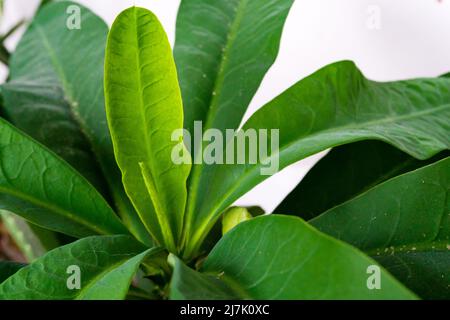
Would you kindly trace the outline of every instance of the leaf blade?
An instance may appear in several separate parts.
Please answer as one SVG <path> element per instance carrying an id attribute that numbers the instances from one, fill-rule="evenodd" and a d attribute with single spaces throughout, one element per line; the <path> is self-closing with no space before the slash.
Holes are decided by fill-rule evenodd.
<path id="1" fill-rule="evenodd" d="M 146 248 L 129 236 L 99 236 L 89 237 L 51 251 L 46 255 L 16 273 L 0 285 L 0 298 L 5 299 L 39 299 L 43 300 L 52 299 L 60 300 L 75 299 L 90 292 L 94 297 L 105 298 L 110 296 L 101 291 L 106 285 L 100 281 L 111 280 L 111 275 L 114 271 L 121 272 L 120 266 L 127 263 L 146 251 Z M 120 279 L 119 285 L 115 288 L 116 292 L 111 293 L 112 298 L 123 299 L 128 289 L 130 278 L 134 275 L 128 271 L 120 277 L 116 274 L 116 279 Z M 78 266 L 80 271 L 81 290 L 72 290 L 68 288 L 67 282 L 71 274 L 67 272 L 69 266 Z M 105 275 L 105 270 L 110 272 Z M 84 288 L 89 291 L 84 293 Z M 107 285 L 105 290 L 109 291 Z"/>
<path id="2" fill-rule="evenodd" d="M 191 238 L 190 251 L 195 251 L 195 242 L 200 243 L 204 234 L 213 224 L 220 214 L 224 210 L 242 195 L 267 177 L 260 173 L 266 162 L 278 163 L 280 169 L 294 162 L 331 147 L 363 140 L 382 140 L 419 159 L 426 159 L 442 151 L 450 148 L 450 127 L 447 120 L 450 116 L 450 81 L 444 78 L 430 79 L 420 79 L 398 82 L 378 83 L 367 80 L 352 62 L 344 61 L 327 66 L 299 82 L 254 114 L 244 126 L 242 130 L 279 129 L 279 147 L 274 154 L 259 159 L 257 165 L 252 164 L 206 167 L 200 183 L 200 193 L 206 195 L 198 200 L 193 211 L 197 213 L 193 223 L 196 233 Z M 268 145 L 272 142 L 269 136 Z"/>
<path id="3" fill-rule="evenodd" d="M 152 248 L 143 252 L 128 260 L 119 266 L 102 275 L 94 282 L 89 286 L 82 289 L 77 297 L 78 300 L 121 300 L 125 299 L 133 277 L 144 260 L 149 258 L 154 254 L 161 252 L 162 248 Z"/>
<path id="4" fill-rule="evenodd" d="M 0 208 L 14 212 L 35 224 L 42 227 L 77 237 L 81 237 L 94 234 L 122 233 L 128 234 L 126 229 L 106 202 L 96 190 L 89 184 L 87 180 L 47 149 L 29 138 L 2 119 L 0 120 Z M 17 164 L 18 158 L 22 163 Z"/>
<path id="5" fill-rule="evenodd" d="M 169 258 L 169 262 L 173 269 L 173 273 L 170 284 L 170 299 L 175 300 L 235 300 L 241 298 L 238 293 L 234 291 L 222 281 L 210 275 L 204 274 L 191 269 L 184 264 L 180 259 L 172 255 Z"/>
<path id="6" fill-rule="evenodd" d="M 192 135 L 194 121 L 207 122 L 204 128 L 229 129 L 238 127 L 247 108 L 263 77 L 277 56 L 282 29 L 293 0 L 267 1 L 263 5 L 257 0 L 234 0 L 223 2 L 211 1 L 183 0 L 178 11 L 174 54 L 177 65 L 185 109 L 185 127 Z M 233 113 L 228 112 L 232 105 Z"/>
<path id="7" fill-rule="evenodd" d="M 199 141 L 201 133 L 196 135 L 195 122 L 200 120 L 202 132 L 212 128 L 225 133 L 225 130 L 238 128 L 249 104 L 268 70 L 277 57 L 282 30 L 293 0 L 266 0 L 263 5 L 257 0 L 204 1 L 194 0 L 182 0 L 177 17 L 176 39 L 174 53 L 183 98 L 185 119 L 184 125 L 191 137 L 188 148 L 194 158 L 194 163 L 189 181 L 189 191 L 186 212 L 186 221 L 183 236 L 186 243 L 192 235 L 197 200 L 203 197 L 205 179 L 202 180 L 205 165 L 196 164 L 196 159 L 203 156 L 195 145 L 204 143 Z"/>
<path id="8" fill-rule="evenodd" d="M 182 128 L 183 118 L 181 95 L 178 85 L 176 71 L 167 37 L 156 16 L 146 9 L 133 7 L 121 13 L 114 23 L 108 38 L 105 67 L 105 89 L 107 116 L 112 136 L 117 161 L 123 175 L 123 180 L 126 191 L 147 228 L 157 241 L 167 244 L 172 251 L 177 251 L 171 243 L 178 241 L 180 237 L 187 193 L 185 184 L 190 170 L 190 165 L 175 165 L 171 158 L 171 150 L 183 141 L 171 141 L 171 136 L 174 131 Z M 143 163 L 152 177 L 160 201 L 173 234 L 173 240 L 168 231 L 161 228 L 143 177 L 139 163 Z"/>
<path id="9" fill-rule="evenodd" d="M 1 87 L 4 98 L 6 117 L 17 127 L 56 153 L 83 175 L 109 200 L 113 201 L 116 209 L 136 237 L 148 244 L 152 243 L 127 197 L 121 182 L 120 172 L 115 162 L 111 140 L 106 120 L 103 90 L 103 71 L 105 47 L 108 30 L 106 23 L 91 11 L 80 4 L 69 1 L 60 1 L 46 5 L 40 10 L 25 33 L 12 57 L 8 82 Z M 70 29 L 67 25 L 68 11 L 70 7 L 79 9 L 80 29 Z"/>
<path id="10" fill-rule="evenodd" d="M 341 204 L 385 181 L 396 176 L 434 162 L 445 155 L 439 155 L 426 161 L 419 161 L 394 147 L 379 141 L 362 141 L 346 145 L 340 146 L 332 150 L 313 167 L 299 184 L 282 202 L 274 211 L 274 213 L 297 215 L 308 220 L 315 217 L 337 205 Z"/>
<path id="11" fill-rule="evenodd" d="M 448 195 L 450 191 L 450 157 L 435 163 L 389 180 L 379 185 L 355 198 L 329 210 L 311 221 L 313 225 L 323 232 L 327 233 L 351 244 L 366 252 L 381 263 L 399 279 L 423 298 L 441 299 L 450 297 L 450 275 L 449 271 L 450 261 L 450 204 Z"/>
<path id="12" fill-rule="evenodd" d="M 367 280 L 369 276 L 366 271 L 369 266 L 377 264 L 357 250 L 350 246 L 325 235 L 317 231 L 298 218 L 289 216 L 273 215 L 260 217 L 244 222 L 225 235 L 206 259 L 202 271 L 234 282 L 253 299 L 414 299 L 414 295 L 407 290 L 385 271 L 381 269 L 381 290 L 370 290 L 367 286 Z"/>

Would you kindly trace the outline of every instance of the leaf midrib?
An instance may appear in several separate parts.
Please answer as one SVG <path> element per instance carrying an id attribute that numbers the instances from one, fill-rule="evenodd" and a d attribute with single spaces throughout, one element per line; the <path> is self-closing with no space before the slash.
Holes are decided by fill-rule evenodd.
<path id="1" fill-rule="evenodd" d="M 145 114 L 144 88 L 142 84 L 144 80 L 142 76 L 142 63 L 140 55 L 141 53 L 140 38 L 138 22 L 138 11 L 135 7 L 134 16 L 136 40 L 136 52 L 138 85 L 139 95 L 139 116 L 144 129 L 144 135 L 146 159 L 143 163 L 147 166 L 148 162 L 148 170 L 151 177 L 153 176 L 151 163 L 154 161 L 147 162 L 154 157 L 151 151 L 151 146 L 148 133 L 150 131 L 146 121 Z M 172 242 L 166 238 L 165 232 L 169 232 L 168 238 L 174 240 L 170 227 L 166 230 L 159 225 L 164 242 L 168 241 Z M 163 210 L 163 215 L 157 210 L 155 208 L 155 214 L 157 215 L 157 219 L 159 220 L 163 219 L 165 225 L 170 225 L 166 218 L 168 216 Z M 142 216 L 141 219 L 149 233 L 153 236 L 153 238 L 157 239 L 151 229 L 151 227 L 148 223 L 147 219 L 143 219 Z M 154 185 L 156 192 L 155 196 L 156 198 L 155 200 L 159 203 L 157 186 Z M 142 177 L 145 185 L 145 178 L 143 175 Z M 160 209 L 164 210 L 164 206 L 160 206 Z M 139 162 L 136 166 L 140 167 Z M 149 199 L 152 200 L 150 195 Z M 141 213 L 138 212 L 140 217 Z M 155 205 L 152 203 L 153 207 Z"/>

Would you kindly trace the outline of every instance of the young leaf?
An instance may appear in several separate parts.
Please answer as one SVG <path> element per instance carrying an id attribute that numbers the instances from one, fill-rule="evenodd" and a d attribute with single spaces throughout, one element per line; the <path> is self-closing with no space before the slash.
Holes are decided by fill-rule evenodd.
<path id="1" fill-rule="evenodd" d="M 254 218 L 239 225 L 223 237 L 207 258 L 201 271 L 213 275 L 254 299 L 414 299 L 414 295 L 383 270 L 379 268 L 380 289 L 375 289 L 371 286 L 376 282 L 368 271 L 378 267 L 376 263 L 354 248 L 317 231 L 297 217 L 274 215 Z"/>
<path id="2" fill-rule="evenodd" d="M 244 221 L 251 220 L 252 216 L 247 209 L 248 208 L 240 207 L 230 207 L 222 216 L 222 234 L 224 235 L 240 223 Z"/>
<path id="3" fill-rule="evenodd" d="M 68 245 L 55 249 L 33 263 L 23 268 L 0 285 L 0 299 L 37 299 L 44 300 L 51 299 L 55 300 L 72 299 L 124 299 L 128 291 L 132 279 L 142 260 L 159 249 L 147 249 L 130 236 L 116 235 L 114 236 L 98 236 L 85 238 Z"/>
<path id="4" fill-rule="evenodd" d="M 169 255 L 169 262 L 173 268 L 173 273 L 170 285 L 170 299 L 175 300 L 235 300 L 244 298 L 222 281 L 211 275 L 204 274 L 191 269 L 187 266 L 179 259 L 173 255 Z"/>
<path id="5" fill-rule="evenodd" d="M 358 247 L 376 259 L 383 265 L 395 276 L 411 289 L 423 298 L 450 299 L 450 157 L 436 163 L 392 179 L 362 194 L 356 198 L 332 209 L 312 220 L 311 223 L 320 230 Z"/>
<path id="6" fill-rule="evenodd" d="M 122 186 L 120 172 L 115 162 L 112 144 L 106 119 L 103 90 L 103 72 L 105 48 L 108 30 L 106 23 L 86 8 L 77 3 L 66 1 L 61 1 L 46 5 L 40 10 L 21 40 L 11 60 L 9 81 L 2 86 L 6 116 L 13 124 L 58 154 L 82 174 L 100 191 L 105 195 L 111 194 L 118 212 L 135 235 L 142 241 L 149 243 L 149 237 L 128 199 Z M 80 8 L 79 15 L 77 11 L 70 8 Z M 109 193 L 106 182 L 109 186 Z"/>
<path id="7" fill-rule="evenodd" d="M 82 237 L 95 234 L 127 234 L 127 231 L 105 200 L 101 196 L 85 179 L 63 161 L 51 152 L 16 129 L 0 118 L 0 208 L 16 213 L 35 224 L 42 227 L 77 237 Z"/>
<path id="8" fill-rule="evenodd" d="M 197 199 L 193 210 L 196 214 L 191 229 L 194 230 L 186 255 L 195 252 L 205 233 L 214 223 L 222 211 L 240 197 L 267 177 L 261 174 L 261 169 L 269 163 L 279 161 L 280 169 L 294 162 L 331 147 L 363 140 L 382 140 L 419 159 L 426 159 L 443 150 L 450 148 L 450 125 L 448 121 L 450 114 L 450 79 L 443 78 L 431 79 L 422 79 L 385 83 L 380 83 L 367 80 L 353 63 L 344 61 L 327 66 L 296 84 L 253 115 L 242 129 L 279 129 L 279 151 L 267 157 L 260 157 L 258 164 L 206 166 L 199 185 L 199 193 L 203 196 Z M 267 144 L 271 145 L 270 135 Z"/>
<path id="9" fill-rule="evenodd" d="M 175 246 L 180 237 L 186 198 L 186 181 L 191 166 L 174 164 L 171 157 L 172 149 L 183 141 L 172 141 L 171 136 L 174 131 L 183 127 L 183 114 L 181 96 L 178 84 L 176 71 L 167 37 L 158 19 L 149 10 L 133 7 L 120 14 L 114 23 L 108 38 L 105 67 L 105 88 L 107 117 L 113 140 L 116 158 L 123 175 L 123 181 L 127 192 L 149 232 L 161 243 L 165 244 L 172 252 L 178 251 Z M 148 191 L 145 182 L 149 182 L 152 187 Z M 152 199 L 158 206 L 157 211 L 152 205 Z"/>
<path id="10" fill-rule="evenodd" d="M 390 145 L 379 141 L 363 141 L 337 147 L 331 151 L 312 168 L 300 183 L 283 201 L 274 211 L 274 213 L 297 215 L 308 220 L 315 217 L 329 209 L 346 201 L 365 191 L 370 189 L 376 185 L 396 176 L 434 162 L 443 156 L 439 155 L 427 161 L 420 161 Z"/>

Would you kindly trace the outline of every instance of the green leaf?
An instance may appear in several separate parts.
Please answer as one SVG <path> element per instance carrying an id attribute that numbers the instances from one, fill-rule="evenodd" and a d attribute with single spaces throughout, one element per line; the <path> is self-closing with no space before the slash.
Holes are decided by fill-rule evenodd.
<path id="1" fill-rule="evenodd" d="M 269 0 L 262 3 L 258 0 L 233 0 L 225 1 L 183 0 L 178 11 L 176 37 L 174 54 L 177 65 L 185 110 L 185 127 L 193 134 L 194 121 L 203 121 L 203 128 L 215 128 L 219 130 L 238 127 L 251 100 L 267 71 L 273 63 L 277 55 L 283 26 L 293 0 Z"/>
<path id="2" fill-rule="evenodd" d="M 396 176 L 433 162 L 442 156 L 438 156 L 426 161 L 420 161 L 390 145 L 379 141 L 363 141 L 337 147 L 331 151 L 312 168 L 300 183 L 283 201 L 274 211 L 274 213 L 298 215 L 304 219 L 311 219 L 331 208 L 342 203 L 371 188 L 376 185 Z"/>
<path id="3" fill-rule="evenodd" d="M 267 163 L 274 165 L 279 161 L 279 169 L 328 148 L 363 140 L 382 140 L 419 159 L 426 159 L 450 147 L 450 125 L 447 120 L 450 116 L 450 79 L 441 78 L 433 79 L 420 79 L 396 82 L 380 83 L 365 79 L 353 63 L 345 61 L 327 66 L 296 84 L 253 115 L 244 126 L 242 130 L 255 129 L 279 130 L 279 148 L 268 157 L 259 157 L 257 164 L 208 166 L 205 170 L 200 183 L 199 193 L 203 196 L 198 199 L 194 208 L 195 218 L 192 224 L 193 235 L 190 236 L 191 242 L 185 255 L 190 256 L 202 241 L 206 230 L 210 229 L 223 210 L 248 191 L 268 177 L 262 174 L 261 169 L 268 167 Z M 267 144 L 270 146 L 272 142 L 269 135 Z"/>
<path id="4" fill-rule="evenodd" d="M 124 299 L 128 290 L 133 277 L 142 260 L 160 249 L 152 249 L 148 250 L 130 236 L 117 235 L 113 236 L 103 236 L 89 237 L 56 249 L 16 273 L 0 285 L 0 299 L 55 299 L 59 300 L 66 299 Z M 80 289 L 69 289 L 69 285 L 76 285 L 76 275 L 80 275 Z M 79 267 L 79 273 L 75 270 L 74 266 Z"/>
<path id="5" fill-rule="evenodd" d="M 127 294 L 132 280 L 142 262 L 153 255 L 162 251 L 162 248 L 153 248 L 147 250 L 123 263 L 119 266 L 112 269 L 98 277 L 82 290 L 76 298 L 82 300 L 124 300 Z"/>
<path id="6" fill-rule="evenodd" d="M 188 267 L 179 259 L 173 255 L 169 255 L 169 262 L 173 268 L 173 272 L 170 284 L 170 299 L 175 300 L 235 300 L 241 298 L 238 293 L 233 291 L 229 286 L 219 279 L 213 276 L 198 272 Z"/>
<path id="7" fill-rule="evenodd" d="M 395 276 L 411 289 L 423 298 L 450 299 L 450 157 L 436 163 L 392 179 L 362 194 L 354 199 L 332 209 L 312 220 L 311 223 L 320 230 L 349 243 L 361 249 L 376 259 L 383 265 Z"/>
<path id="8" fill-rule="evenodd" d="M 164 244 L 174 253 L 181 234 L 186 197 L 186 181 L 189 174 L 190 165 L 175 165 L 171 157 L 172 149 L 183 144 L 181 136 L 178 141 L 172 141 L 171 136 L 174 131 L 183 128 L 183 114 L 181 96 L 177 80 L 176 70 L 167 37 L 158 19 L 149 10 L 133 7 L 120 14 L 114 23 L 108 38 L 105 68 L 105 87 L 107 116 L 113 140 L 117 161 L 122 171 L 124 187 L 148 230 L 158 242 Z"/>
<path id="9" fill-rule="evenodd" d="M 3 91 L 6 116 L 13 124 L 58 154 L 88 179 L 105 196 L 112 195 L 116 209 L 132 232 L 142 241 L 149 243 L 149 237 L 136 214 L 123 189 L 120 173 L 115 160 L 105 112 L 103 88 L 105 46 L 108 32 L 108 28 L 105 22 L 89 10 L 77 3 L 66 1 L 47 4 L 40 10 L 21 40 L 11 60 L 9 81 L 2 86 Z M 80 29 L 69 29 L 67 24 L 77 18 L 77 12 L 69 10 L 75 4 L 80 10 Z"/>
<path id="10" fill-rule="evenodd" d="M 6 211 L 0 210 L 0 217 L 5 227 L 13 239 L 15 243 L 26 258 L 28 262 L 31 262 L 43 255 L 48 251 L 57 247 L 60 245 L 55 233 L 49 230 L 43 229 L 26 221 L 26 220 L 10 212 Z"/>
<path id="11" fill-rule="evenodd" d="M 13 275 L 17 272 L 22 268 L 26 266 L 25 264 L 8 261 L 0 261 L 0 284 L 8 278 Z"/>
<path id="12" fill-rule="evenodd" d="M 413 295 L 384 270 L 380 269 L 381 289 L 369 289 L 368 282 L 371 283 L 370 274 L 367 270 L 378 264 L 354 248 L 317 231 L 297 217 L 274 215 L 254 218 L 239 225 L 224 236 L 207 258 L 201 271 L 214 275 L 226 283 L 231 284 L 253 299 L 414 299 Z"/>
<path id="13" fill-rule="evenodd" d="M 267 71 L 273 63 L 278 53 L 282 30 L 293 0 L 268 0 L 263 3 L 258 0 L 230 0 L 226 1 L 182 0 L 177 19 L 176 41 L 174 51 L 183 99 L 185 116 L 184 127 L 189 131 L 192 138 L 190 144 L 201 144 L 197 140 L 199 136 L 194 137 L 194 121 L 202 121 L 202 131 L 212 128 L 221 130 L 238 128 L 249 104 Z M 189 182 L 188 206 L 185 219 L 185 241 L 189 239 L 194 231 L 193 224 L 197 214 L 195 205 L 204 195 L 205 187 L 210 181 L 201 178 L 205 165 L 197 164 L 193 166 Z M 197 153 L 197 157 L 201 156 L 195 147 L 190 146 L 189 150 L 193 154 Z"/>
<path id="14" fill-rule="evenodd" d="M 0 209 L 4 209 L 15 213 L 35 224 L 42 227 L 77 237 L 82 237 L 95 234 L 126 234 L 127 231 L 108 204 L 94 188 L 81 176 L 63 161 L 51 152 L 16 129 L 5 121 L 0 118 Z"/>

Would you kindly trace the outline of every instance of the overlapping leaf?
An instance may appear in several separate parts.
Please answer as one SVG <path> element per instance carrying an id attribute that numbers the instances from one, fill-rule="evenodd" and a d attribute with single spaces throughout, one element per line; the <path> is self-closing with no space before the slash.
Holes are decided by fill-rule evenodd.
<path id="1" fill-rule="evenodd" d="M 0 299 L 38 299 L 42 300 L 53 299 L 59 300 L 68 299 L 124 299 L 127 293 L 133 277 L 142 260 L 159 249 L 147 249 L 129 236 L 115 236 L 105 236 L 89 237 L 68 245 L 55 249 L 33 263 L 23 268 L 0 285 Z M 80 289 L 70 287 L 77 285 L 77 275 L 80 281 Z"/>
<path id="2" fill-rule="evenodd" d="M 194 231 L 187 255 L 197 247 L 205 233 L 214 223 L 222 211 L 242 195 L 267 177 L 261 174 L 261 170 L 270 160 L 276 164 L 278 158 L 280 169 L 296 161 L 331 147 L 362 140 L 382 140 L 419 159 L 428 158 L 443 150 L 450 148 L 450 80 L 445 78 L 431 79 L 422 79 L 385 83 L 380 83 L 367 80 L 352 62 L 340 62 L 328 66 L 299 82 L 254 114 L 242 129 L 279 129 L 279 151 L 267 157 L 260 158 L 258 164 L 206 167 L 201 179 L 199 193 L 203 197 L 197 199 L 194 211 L 196 214 L 191 226 Z M 269 137 L 268 145 L 272 145 Z"/>
<path id="3" fill-rule="evenodd" d="M 372 289 L 368 284 L 370 276 L 367 270 L 376 266 L 375 262 L 350 246 L 324 235 L 312 228 L 297 217 L 274 215 L 254 218 L 239 225 L 223 237 L 207 258 L 201 271 L 205 274 L 200 275 L 184 266 L 175 267 L 175 275 L 171 286 L 174 297 L 193 299 L 206 298 L 202 292 L 212 292 L 215 297 L 228 297 L 222 292 L 232 293 L 236 297 L 258 299 L 414 299 L 413 295 L 384 270 L 380 268 L 381 289 Z M 187 289 L 188 284 L 191 290 Z"/>
<path id="4" fill-rule="evenodd" d="M 68 1 L 60 1 L 43 6 L 39 11 L 21 40 L 11 59 L 9 81 L 2 86 L 6 116 L 16 126 L 61 156 L 82 174 L 107 197 L 111 194 L 117 209 L 125 222 L 141 241 L 149 243 L 149 238 L 127 198 L 121 183 L 120 172 L 115 162 L 111 140 L 106 120 L 103 90 L 103 71 L 105 47 L 108 30 L 106 23 L 87 9 L 76 3 Z"/>
<path id="5" fill-rule="evenodd" d="M 176 41 L 174 51 L 183 99 L 185 116 L 184 127 L 190 132 L 191 138 L 190 145 L 192 154 L 201 157 L 193 143 L 199 143 L 197 134 L 194 138 L 194 121 L 201 121 L 200 126 L 204 131 L 212 127 L 225 133 L 225 129 L 234 129 L 238 127 L 249 104 L 267 71 L 273 63 L 278 53 L 282 29 L 293 0 L 231 0 L 227 1 L 201 0 L 183 0 L 180 5 L 177 21 Z M 189 182 L 189 195 L 186 222 L 185 239 L 190 238 L 194 232 L 191 228 L 195 214 L 195 205 L 203 195 L 206 182 L 201 180 L 203 165 L 194 164 Z"/>
<path id="6" fill-rule="evenodd" d="M 421 161 L 414 158 L 392 146 L 379 141 L 363 141 L 337 147 L 331 151 L 312 168 L 300 183 L 283 201 L 274 211 L 274 213 L 297 215 L 305 219 L 311 219 L 331 208 L 342 203 L 371 188 L 391 178 L 434 162 L 445 155 L 440 155 L 426 161 Z"/>
<path id="7" fill-rule="evenodd" d="M 173 269 L 173 273 L 170 286 L 170 298 L 174 300 L 234 300 L 244 298 L 242 297 L 225 283 L 216 277 L 212 275 L 201 273 L 194 270 L 185 265 L 180 259 L 172 255 L 169 257 L 169 261 L 172 265 Z"/>
<path id="8" fill-rule="evenodd" d="M 450 157 L 436 163 L 392 179 L 362 194 L 356 198 L 329 210 L 311 221 L 312 225 L 324 232 L 349 243 L 363 250 L 381 263 L 393 274 L 415 292 L 424 298 L 450 298 Z"/>

